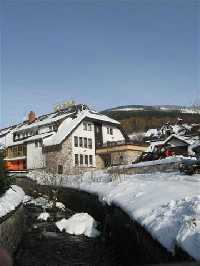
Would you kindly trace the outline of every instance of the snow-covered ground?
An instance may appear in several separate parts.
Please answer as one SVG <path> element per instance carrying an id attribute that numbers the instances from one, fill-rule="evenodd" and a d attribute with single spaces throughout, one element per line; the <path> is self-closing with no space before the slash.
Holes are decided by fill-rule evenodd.
<path id="1" fill-rule="evenodd" d="M 3 194 L 0 198 L 0 217 L 2 217 L 6 215 L 10 212 L 16 209 L 20 204 L 23 200 L 24 196 L 24 191 L 19 187 L 15 185 L 12 185 L 10 189 L 7 190 L 5 194 Z"/>
<path id="2" fill-rule="evenodd" d="M 65 177 L 62 181 L 63 186 L 73 187 L 82 190 L 98 194 L 101 201 L 109 204 L 113 203 L 123 209 L 135 220 L 145 227 L 148 232 L 156 239 L 168 250 L 173 253 L 176 244 L 179 246 L 194 258 L 200 261 L 200 175 L 186 176 L 179 173 L 160 173 L 148 174 L 120 175 L 114 179 L 104 171 L 97 171 L 92 174 L 88 173 L 78 177 Z"/>

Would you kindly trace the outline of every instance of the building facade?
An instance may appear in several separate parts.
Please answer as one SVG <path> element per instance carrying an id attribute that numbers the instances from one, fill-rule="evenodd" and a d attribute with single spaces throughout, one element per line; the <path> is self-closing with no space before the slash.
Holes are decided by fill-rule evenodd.
<path id="1" fill-rule="evenodd" d="M 121 128 L 119 122 L 106 116 L 89 109 L 86 105 L 74 105 L 72 107 L 37 117 L 34 112 L 30 112 L 27 120 L 17 125 L 1 130 L 0 131 L 0 144 L 6 148 L 6 159 L 7 168 L 11 171 L 18 171 L 38 169 L 45 169 L 50 172 L 64 174 L 72 174 L 82 170 L 94 169 L 98 167 L 96 160 L 96 152 L 97 148 L 102 146 L 109 142 L 124 141 L 127 137 Z"/>

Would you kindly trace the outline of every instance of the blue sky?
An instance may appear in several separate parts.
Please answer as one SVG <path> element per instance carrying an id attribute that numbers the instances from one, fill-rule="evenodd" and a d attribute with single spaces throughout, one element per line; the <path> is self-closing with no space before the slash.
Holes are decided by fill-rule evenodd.
<path id="1" fill-rule="evenodd" d="M 1 81 L 1 112 L 0 127 L 21 121 L 26 115 L 29 110 L 34 110 L 39 114 L 50 112 L 55 104 L 69 99 L 88 104 L 99 110 L 119 105 L 136 104 L 179 104 L 190 105 L 200 93 L 200 81 L 199 77 L 200 65 L 200 2 L 196 0 L 132 0 L 127 1 L 79 0 L 17 0 L 1 0 L 1 27 L 2 34 Z"/>

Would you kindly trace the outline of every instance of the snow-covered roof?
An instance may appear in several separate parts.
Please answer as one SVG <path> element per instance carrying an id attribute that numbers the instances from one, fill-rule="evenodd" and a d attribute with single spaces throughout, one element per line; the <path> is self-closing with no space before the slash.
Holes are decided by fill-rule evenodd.
<path id="1" fill-rule="evenodd" d="M 63 119 L 67 117 L 68 116 L 72 115 L 75 112 L 68 112 L 70 113 L 66 113 L 58 115 L 57 113 L 51 113 L 51 114 L 39 117 L 36 121 L 30 124 L 28 122 L 23 124 L 18 125 L 13 131 L 13 132 L 17 132 L 23 130 L 32 129 L 30 128 L 38 127 L 54 123 L 55 122 Z"/>
<path id="2" fill-rule="evenodd" d="M 76 114 L 76 118 L 71 117 L 67 117 L 61 124 L 58 128 L 58 131 L 53 133 L 53 135 L 47 138 L 43 141 L 44 146 L 58 145 L 59 144 L 79 125 L 83 119 L 87 118 L 91 119 L 98 120 L 114 124 L 118 125 L 121 124 L 117 121 L 106 116 L 93 111 L 87 110 L 85 110 Z"/>
<path id="3" fill-rule="evenodd" d="M 157 129 L 148 129 L 146 133 L 145 132 L 145 137 L 158 136 L 159 134 L 159 130 Z"/>
<path id="4" fill-rule="evenodd" d="M 79 124 L 82 120 L 86 118 L 94 120 L 98 120 L 117 125 L 121 124 L 119 122 L 107 116 L 88 109 L 71 109 L 67 109 L 48 114 L 38 117 L 36 121 L 30 124 L 26 121 L 17 125 L 4 129 L 0 130 L 0 146 L 10 147 L 10 146 L 22 144 L 31 141 L 37 140 L 42 138 L 46 146 L 52 145 L 56 145 L 62 142 Z M 57 132 L 53 131 L 44 133 L 39 133 L 35 135 L 30 136 L 26 136 L 26 138 L 20 140 L 14 141 L 13 134 L 22 132 L 28 130 L 26 131 L 36 128 L 42 128 L 40 127 L 51 125 L 59 121 L 58 128 Z"/>
<path id="5" fill-rule="evenodd" d="M 198 141 L 199 139 L 199 137 L 197 136 L 192 137 L 188 136 L 182 136 L 174 134 L 171 135 L 167 138 L 164 140 L 159 141 L 155 141 L 151 142 L 150 146 L 147 148 L 147 152 L 153 152 L 154 148 L 158 146 L 162 146 L 164 145 L 173 138 L 175 138 L 181 141 L 186 143 L 188 145 L 192 145 Z"/>

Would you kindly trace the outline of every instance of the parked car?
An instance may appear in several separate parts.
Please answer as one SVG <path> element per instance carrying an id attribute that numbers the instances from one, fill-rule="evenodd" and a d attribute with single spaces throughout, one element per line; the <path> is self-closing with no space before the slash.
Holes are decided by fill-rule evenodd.
<path id="1" fill-rule="evenodd" d="M 196 173 L 200 173 L 200 159 L 195 160 L 193 159 L 186 159 L 180 164 L 179 169 L 181 173 L 184 173 L 188 175 L 192 175 Z"/>

